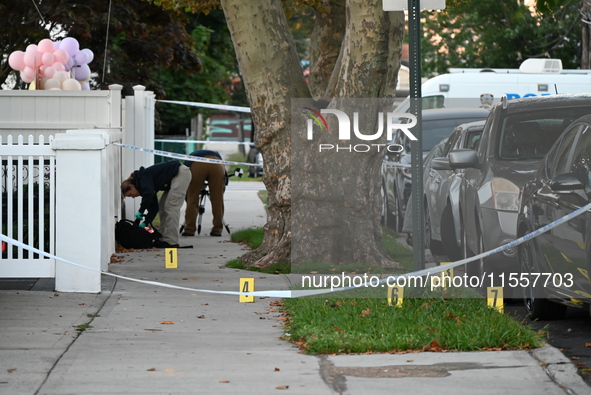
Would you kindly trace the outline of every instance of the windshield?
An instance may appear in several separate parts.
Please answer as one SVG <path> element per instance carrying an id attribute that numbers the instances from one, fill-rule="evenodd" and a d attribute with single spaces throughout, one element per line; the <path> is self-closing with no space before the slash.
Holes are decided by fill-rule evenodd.
<path id="1" fill-rule="evenodd" d="M 584 107 L 548 109 L 541 111 L 529 111 L 519 114 L 509 115 L 502 121 L 500 133 L 498 132 L 497 155 L 500 160 L 530 160 L 543 158 L 565 129 L 576 119 L 589 113 L 589 106 Z"/>
<path id="2" fill-rule="evenodd" d="M 429 151 L 438 143 L 449 136 L 456 127 L 462 124 L 476 121 L 483 120 L 483 117 L 472 117 L 468 118 L 463 118 L 422 121 L 422 143 L 423 151 Z"/>

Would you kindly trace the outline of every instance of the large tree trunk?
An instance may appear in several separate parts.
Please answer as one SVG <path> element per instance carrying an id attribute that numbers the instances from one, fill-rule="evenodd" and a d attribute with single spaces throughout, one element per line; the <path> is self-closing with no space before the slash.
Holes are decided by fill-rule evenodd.
<path id="1" fill-rule="evenodd" d="M 272 264 L 283 261 L 290 262 L 291 232 L 291 174 L 290 101 L 291 97 L 310 97 L 295 48 L 280 1 L 270 0 L 222 0 L 221 4 L 225 14 L 236 52 L 239 65 L 252 111 L 252 117 L 257 130 L 254 143 L 261 151 L 264 158 L 264 181 L 268 194 L 268 221 L 265 227 L 265 235 L 263 243 L 259 248 L 243 256 L 242 261 L 248 266 L 267 267 Z"/>
<path id="2" fill-rule="evenodd" d="M 336 264 L 347 262 L 396 266 L 381 248 L 379 183 L 383 151 L 366 154 L 342 155 L 319 155 L 310 144 L 320 141 L 305 141 L 307 122 L 301 106 L 325 107 L 325 102 L 312 102 L 310 92 L 304 79 L 280 0 L 221 0 L 229 26 L 257 130 L 255 143 L 264 156 L 264 182 L 268 191 L 268 217 L 263 245 L 241 258 L 247 266 L 267 267 L 279 261 L 294 263 L 310 262 Z M 395 73 L 398 68 L 403 30 L 399 17 L 382 11 L 381 0 L 348 0 L 347 5 L 347 28 L 341 51 L 331 76 L 329 87 L 330 98 L 374 98 L 391 95 L 395 86 Z M 391 109 L 373 106 L 360 109 L 363 114 L 363 134 L 375 133 L 376 112 Z M 338 130 L 333 118 L 331 130 Z M 385 143 L 385 133 L 381 140 L 372 143 Z M 291 148 L 294 137 L 298 148 Z M 358 139 L 350 144 L 365 143 Z M 292 193 L 298 201 L 293 205 Z"/>

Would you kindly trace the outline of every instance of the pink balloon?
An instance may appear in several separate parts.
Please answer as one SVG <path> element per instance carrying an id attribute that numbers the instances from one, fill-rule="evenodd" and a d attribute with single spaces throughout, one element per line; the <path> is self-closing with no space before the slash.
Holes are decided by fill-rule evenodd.
<path id="1" fill-rule="evenodd" d="M 53 54 L 48 52 L 42 54 L 42 61 L 43 65 L 49 66 L 53 64 L 55 62 L 55 58 Z"/>
<path id="2" fill-rule="evenodd" d="M 68 53 L 64 50 L 62 49 L 58 49 L 53 52 L 56 62 L 59 62 L 65 65 L 70 57 Z"/>
<path id="3" fill-rule="evenodd" d="M 28 67 L 34 68 L 39 66 L 41 65 L 37 63 L 36 58 L 36 54 L 32 52 L 26 52 L 23 57 L 23 60 L 24 64 Z"/>
<path id="4" fill-rule="evenodd" d="M 56 62 L 51 66 L 57 71 L 65 71 L 65 67 L 63 63 L 57 62 Z"/>
<path id="5" fill-rule="evenodd" d="M 55 50 L 55 46 L 52 40 L 48 39 L 44 39 L 39 42 L 38 47 L 39 52 L 44 53 L 51 53 Z"/>
<path id="6" fill-rule="evenodd" d="M 70 70 L 74 65 L 74 60 L 71 56 L 66 63 L 65 65 L 65 69 L 66 71 L 70 71 Z"/>
<path id="7" fill-rule="evenodd" d="M 78 81 L 82 81 L 86 80 L 90 78 L 90 69 L 88 65 L 84 64 L 82 65 L 74 66 L 72 69 L 73 78 L 74 78 Z"/>
<path id="8" fill-rule="evenodd" d="M 35 75 L 36 77 L 35 71 L 33 68 L 29 67 L 25 67 L 25 69 L 20 72 L 21 78 L 25 83 L 30 83 L 35 80 Z"/>
<path id="9" fill-rule="evenodd" d="M 24 57 L 25 53 L 22 51 L 14 51 L 9 57 L 9 64 L 12 69 L 17 70 L 23 70 L 26 66 L 24 62 Z"/>
<path id="10" fill-rule="evenodd" d="M 28 45 L 25 51 L 27 53 L 38 53 L 38 46 L 35 44 L 31 44 L 29 45 Z"/>
<path id="11" fill-rule="evenodd" d="M 74 38 L 70 37 L 66 37 L 61 41 L 60 48 L 61 49 L 65 50 L 70 56 L 72 56 L 76 55 L 79 51 L 79 45 L 78 41 Z"/>
<path id="12" fill-rule="evenodd" d="M 46 78 L 52 78 L 56 72 L 57 70 L 52 66 L 47 66 L 43 71 L 43 76 Z M 43 65 L 42 67 L 44 67 Z"/>

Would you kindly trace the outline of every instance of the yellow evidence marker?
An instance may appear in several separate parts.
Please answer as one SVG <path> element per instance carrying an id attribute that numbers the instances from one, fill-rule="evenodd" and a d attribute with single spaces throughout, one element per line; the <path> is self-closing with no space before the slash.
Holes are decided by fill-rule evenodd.
<path id="1" fill-rule="evenodd" d="M 166 248 L 165 251 L 165 268 L 178 268 L 178 257 L 177 248 Z"/>
<path id="2" fill-rule="evenodd" d="M 504 313 L 504 302 L 503 287 L 487 287 L 487 302 L 488 306 L 494 308 L 500 313 Z"/>
<path id="3" fill-rule="evenodd" d="M 254 292 L 254 278 L 241 278 L 240 281 L 240 292 Z M 244 303 L 248 303 L 253 302 L 255 301 L 254 296 L 240 295 L 239 298 L 239 302 Z"/>
<path id="4" fill-rule="evenodd" d="M 388 289 L 387 298 L 388 296 L 388 304 L 391 305 L 398 307 L 401 307 L 403 302 L 404 291 L 404 287 L 398 286 L 390 286 Z"/>

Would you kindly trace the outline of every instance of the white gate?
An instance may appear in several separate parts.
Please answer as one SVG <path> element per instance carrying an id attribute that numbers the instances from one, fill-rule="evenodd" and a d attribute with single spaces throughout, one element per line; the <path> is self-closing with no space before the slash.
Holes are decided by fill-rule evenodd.
<path id="1" fill-rule="evenodd" d="M 26 144 L 21 134 L 15 142 L 12 136 L 3 139 L 0 135 L 1 190 L 0 199 L 1 206 L 0 219 L 3 234 L 23 244 L 32 246 L 47 253 L 55 254 L 55 153 L 50 144 L 51 136 L 47 141 L 43 135 L 36 139 L 30 135 Z M 0 260 L 0 277 L 55 277 L 55 261 L 12 244 L 2 243 L 2 254 Z"/>

